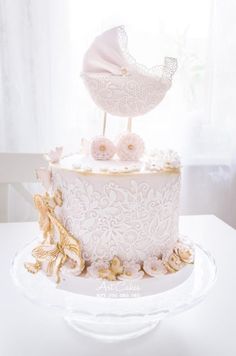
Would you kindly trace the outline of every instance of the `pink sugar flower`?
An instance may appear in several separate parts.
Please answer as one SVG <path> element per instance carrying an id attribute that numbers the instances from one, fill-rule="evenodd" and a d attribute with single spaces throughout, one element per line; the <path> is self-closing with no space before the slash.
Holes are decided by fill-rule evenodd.
<path id="1" fill-rule="evenodd" d="M 144 152 L 144 143 L 141 137 L 134 133 L 126 133 L 121 136 L 117 145 L 117 154 L 121 160 L 128 161 L 138 161 L 142 156 Z"/>
<path id="2" fill-rule="evenodd" d="M 103 136 L 98 136 L 100 137 L 95 137 L 92 141 L 90 151 L 91 149 L 91 154 L 94 159 L 97 160 L 107 160 L 111 159 L 114 155 L 116 151 L 115 145 L 107 138 Z"/>

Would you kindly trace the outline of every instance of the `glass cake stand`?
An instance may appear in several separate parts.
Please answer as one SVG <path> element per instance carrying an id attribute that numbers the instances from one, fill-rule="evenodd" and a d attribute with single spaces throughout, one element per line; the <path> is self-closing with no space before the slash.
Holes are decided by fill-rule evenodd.
<path id="1" fill-rule="evenodd" d="M 188 269 L 184 268 L 185 272 L 181 277 L 180 271 L 172 275 L 164 276 L 165 280 L 169 276 L 169 282 L 164 282 L 160 279 L 162 287 L 158 289 L 159 278 L 145 278 L 147 279 L 111 282 L 83 277 L 66 278 L 60 285 L 56 285 L 53 279 L 40 272 L 34 275 L 25 271 L 24 262 L 31 260 L 31 252 L 37 243 L 33 241 L 16 254 L 12 264 L 12 274 L 15 284 L 28 299 L 40 305 L 56 311 L 62 315 L 68 324 L 79 332 L 101 340 L 111 342 L 138 337 L 156 328 L 160 321 L 169 316 L 188 310 L 203 300 L 216 280 L 216 265 L 212 256 L 199 245 L 195 244 L 195 261 L 194 266 Z"/>

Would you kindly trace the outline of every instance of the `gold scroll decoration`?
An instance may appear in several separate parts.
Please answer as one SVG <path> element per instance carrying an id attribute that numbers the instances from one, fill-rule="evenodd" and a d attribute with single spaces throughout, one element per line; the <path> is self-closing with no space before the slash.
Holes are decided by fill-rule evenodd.
<path id="1" fill-rule="evenodd" d="M 25 263 L 25 267 L 29 272 L 34 273 L 38 272 L 43 267 L 46 271 L 48 276 L 55 276 L 57 284 L 60 282 L 60 276 L 61 268 L 65 265 L 70 267 L 75 274 L 80 274 L 84 268 L 85 264 L 82 258 L 81 249 L 79 241 L 69 233 L 56 216 L 55 211 L 56 206 L 62 206 L 63 203 L 61 191 L 57 190 L 52 198 L 47 192 L 44 196 L 36 194 L 34 198 L 35 205 L 39 212 L 39 221 L 40 229 L 42 230 L 44 239 L 40 245 L 33 249 L 32 255 L 35 259 L 35 263 Z M 55 233 L 56 228 L 59 235 L 59 242 L 54 241 Z"/>

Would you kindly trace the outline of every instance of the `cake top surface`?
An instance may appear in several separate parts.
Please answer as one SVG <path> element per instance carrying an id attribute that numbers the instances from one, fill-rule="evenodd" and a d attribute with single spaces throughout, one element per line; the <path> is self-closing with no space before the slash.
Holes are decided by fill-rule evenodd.
<path id="1" fill-rule="evenodd" d="M 165 151 L 156 151 L 144 156 L 141 160 L 137 161 L 123 161 L 118 159 L 106 160 L 97 160 L 93 159 L 90 155 L 84 155 L 83 153 L 79 153 L 66 156 L 61 158 L 60 162 L 52 162 L 49 158 L 50 165 L 56 168 L 71 170 L 83 173 L 110 174 L 128 174 L 164 172 L 178 172 L 180 169 L 180 159 L 177 153 L 171 150 L 167 150 Z"/>

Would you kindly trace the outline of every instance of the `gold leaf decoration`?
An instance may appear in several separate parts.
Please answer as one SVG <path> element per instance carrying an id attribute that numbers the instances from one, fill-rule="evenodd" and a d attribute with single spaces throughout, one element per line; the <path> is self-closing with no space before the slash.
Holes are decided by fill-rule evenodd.
<path id="1" fill-rule="evenodd" d="M 44 196 L 39 195 L 35 195 L 34 200 L 36 208 L 39 210 L 39 224 L 44 236 L 44 240 L 40 245 L 33 249 L 32 254 L 36 261 L 35 263 L 25 263 L 25 268 L 32 273 L 37 273 L 44 265 L 48 276 L 54 275 L 58 284 L 60 281 L 60 272 L 63 265 L 69 260 L 73 262 L 73 267 L 76 271 L 77 274 L 81 273 L 84 268 L 85 264 L 82 258 L 81 250 L 79 241 L 71 235 L 58 219 L 55 214 L 54 210 L 56 206 L 62 206 L 63 202 L 61 191 L 57 190 L 52 198 L 47 192 Z M 59 233 L 59 242 L 54 242 L 54 231 L 56 228 Z"/>
<path id="2" fill-rule="evenodd" d="M 42 229 L 44 239 L 48 241 L 49 242 L 51 242 L 53 238 L 54 230 L 53 225 L 48 215 L 49 211 L 53 212 L 55 208 L 50 206 L 50 198 L 47 192 L 44 196 L 38 195 L 38 194 L 34 196 L 34 201 L 36 209 L 39 211 L 39 224 L 41 231 Z"/>
<path id="3" fill-rule="evenodd" d="M 60 190 L 56 190 L 56 191 L 53 198 L 56 205 L 59 205 L 57 206 L 61 207 L 63 203 L 62 194 Z"/>
<path id="4" fill-rule="evenodd" d="M 41 264 L 40 262 L 36 262 L 34 263 L 25 263 L 24 265 L 25 267 L 28 271 L 29 272 L 34 274 L 38 272 L 41 268 Z"/>
<path id="5" fill-rule="evenodd" d="M 117 256 L 114 256 L 110 263 L 110 268 L 113 274 L 116 276 L 123 273 L 123 267 L 120 260 Z"/>

